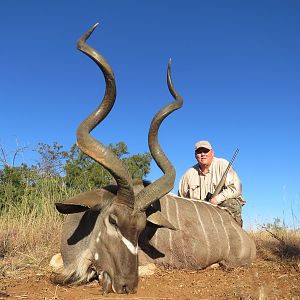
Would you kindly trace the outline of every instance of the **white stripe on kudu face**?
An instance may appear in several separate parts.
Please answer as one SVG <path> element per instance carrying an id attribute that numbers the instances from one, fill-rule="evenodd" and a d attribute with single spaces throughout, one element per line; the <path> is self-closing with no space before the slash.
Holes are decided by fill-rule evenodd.
<path id="1" fill-rule="evenodd" d="M 108 217 L 105 221 L 105 222 L 107 229 L 107 233 L 108 235 L 120 238 L 121 240 L 128 249 L 133 255 L 137 255 L 138 251 L 138 243 L 135 247 L 129 240 L 123 236 L 119 229 L 111 224 L 110 223 L 108 219 Z"/>
<path id="2" fill-rule="evenodd" d="M 128 249 L 133 255 L 137 255 L 138 251 L 138 245 L 137 243 L 136 247 L 127 239 L 119 232 L 122 237 L 121 238 L 122 242 L 125 244 Z"/>
<path id="3" fill-rule="evenodd" d="M 101 231 L 100 231 L 97 236 L 96 241 L 98 243 L 99 243 L 101 235 Z"/>

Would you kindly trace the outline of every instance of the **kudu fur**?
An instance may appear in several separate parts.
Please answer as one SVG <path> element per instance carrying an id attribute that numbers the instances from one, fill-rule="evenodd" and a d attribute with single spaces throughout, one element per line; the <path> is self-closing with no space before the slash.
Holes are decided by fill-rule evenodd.
<path id="1" fill-rule="evenodd" d="M 58 211 L 67 215 L 63 226 L 61 240 L 61 271 L 53 278 L 53 282 L 65 284 L 88 282 L 95 274 L 102 278 L 104 292 L 129 293 L 136 292 L 138 281 L 138 242 L 139 236 L 146 226 L 146 210 L 153 202 L 167 194 L 173 188 L 175 177 L 175 169 L 168 160 L 159 145 L 157 136 L 159 128 L 162 122 L 168 115 L 182 106 L 182 99 L 172 85 L 169 62 L 167 79 L 169 90 L 175 100 L 157 113 L 153 119 L 149 130 L 148 141 L 153 155 L 164 174 L 162 177 L 138 191 L 135 190 L 134 183 L 128 171 L 121 161 L 113 152 L 91 136 L 90 132 L 108 115 L 114 104 L 116 96 L 116 91 L 114 75 L 109 65 L 99 53 L 85 43 L 98 24 L 96 24 L 78 40 L 77 48 L 92 59 L 101 69 L 106 82 L 106 89 L 104 97 L 98 108 L 81 123 L 77 131 L 77 145 L 85 153 L 107 169 L 116 181 L 116 185 L 107 187 L 106 189 L 84 193 L 60 203 L 55 203 Z M 168 222 L 158 213 L 153 220 L 163 226 L 169 226 Z"/>

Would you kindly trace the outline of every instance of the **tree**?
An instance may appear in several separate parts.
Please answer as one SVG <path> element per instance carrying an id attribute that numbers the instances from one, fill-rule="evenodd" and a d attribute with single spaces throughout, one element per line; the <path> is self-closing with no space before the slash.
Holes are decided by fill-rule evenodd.
<path id="1" fill-rule="evenodd" d="M 90 157 L 85 154 L 74 144 L 71 148 L 69 152 L 66 156 L 66 163 L 64 169 L 66 174 L 65 181 L 68 187 L 73 187 L 77 188 L 81 191 L 92 189 L 96 187 L 100 187 L 109 183 L 111 179 L 110 174 L 102 167 L 97 163 L 93 161 Z"/>
<path id="2" fill-rule="evenodd" d="M 125 157 L 123 156 L 125 155 L 129 155 L 128 148 L 124 142 L 119 142 L 114 146 L 110 144 L 108 148 L 112 149 L 115 154 L 121 159 L 128 169 L 129 172 L 132 176 L 132 178 L 138 178 L 142 179 L 144 177 L 150 172 L 151 154 L 147 152 L 143 154 L 137 154 Z"/>
<path id="3" fill-rule="evenodd" d="M 38 143 L 38 146 L 36 150 L 39 154 L 41 159 L 37 162 L 37 166 L 40 170 L 41 174 L 46 176 L 49 177 L 55 177 L 61 175 L 64 169 L 64 163 L 65 159 L 68 155 L 67 151 L 62 151 L 63 146 L 57 144 L 59 143 L 55 142 L 51 145 L 44 143 Z"/>
<path id="4" fill-rule="evenodd" d="M 22 164 L 19 166 L 11 166 L 5 165 L 3 169 L 0 170 L 0 211 L 4 206 L 18 204 L 21 200 L 24 195 L 27 191 L 29 187 L 34 185 L 35 172 L 34 168 L 29 168 L 26 164 Z"/>
<path id="5" fill-rule="evenodd" d="M 17 147 L 17 149 L 13 151 L 13 155 L 8 155 L 4 148 L 0 144 L 0 211 L 6 206 L 18 204 L 26 192 L 27 187 L 32 183 L 34 170 L 32 170 L 24 163 L 18 166 L 14 166 L 18 155 L 23 152 L 28 147 Z M 9 162 L 11 156 L 11 165 Z"/>
<path id="6" fill-rule="evenodd" d="M 14 150 L 11 161 L 11 164 L 8 163 L 8 156 L 9 156 L 6 152 L 3 146 L 1 144 L 0 147 L 0 167 L 11 166 L 9 167 L 14 167 L 15 165 L 16 159 L 19 154 L 24 152 L 25 149 L 27 149 L 27 146 L 21 147 L 18 146 L 16 149 L 17 150 Z"/>
<path id="7" fill-rule="evenodd" d="M 133 178 L 142 178 L 146 176 L 150 171 L 150 163 L 152 158 L 150 153 L 145 153 L 143 154 L 139 154 L 133 155 L 127 158 L 123 158 L 123 160 Z"/>
<path id="8" fill-rule="evenodd" d="M 75 145 L 70 148 L 70 152 L 66 156 L 66 162 L 64 169 L 66 174 L 65 181 L 68 186 L 75 187 L 82 191 L 98 188 L 102 187 L 113 182 L 113 179 L 109 172 L 98 163 L 85 154 Z M 128 169 L 133 178 L 142 178 L 150 172 L 150 167 L 151 157 L 150 153 L 138 154 L 129 156 L 128 148 L 124 142 L 118 142 L 115 146 L 111 144 L 108 146 L 123 162 Z"/>

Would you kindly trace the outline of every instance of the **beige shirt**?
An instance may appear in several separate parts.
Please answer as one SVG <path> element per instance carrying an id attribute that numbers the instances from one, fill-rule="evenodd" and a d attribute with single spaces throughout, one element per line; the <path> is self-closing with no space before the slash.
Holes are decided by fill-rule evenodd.
<path id="1" fill-rule="evenodd" d="M 229 163 L 228 161 L 222 158 L 218 158 L 214 157 L 208 172 L 207 174 L 203 174 L 200 169 L 198 164 L 188 169 L 186 173 L 181 177 L 179 184 L 179 188 L 178 192 L 179 196 L 187 198 L 199 199 L 204 200 L 208 192 L 213 193 L 215 189 L 219 183 Z M 245 201 L 242 196 L 242 185 L 240 180 L 237 174 L 231 166 L 226 178 L 225 184 L 222 190 L 216 197 L 218 203 L 231 198 L 238 198 L 242 205 Z"/>

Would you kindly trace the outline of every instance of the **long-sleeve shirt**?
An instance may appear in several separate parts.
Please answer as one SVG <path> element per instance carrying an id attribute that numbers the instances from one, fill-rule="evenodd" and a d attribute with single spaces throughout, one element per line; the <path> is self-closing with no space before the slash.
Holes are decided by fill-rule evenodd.
<path id="1" fill-rule="evenodd" d="M 198 199 L 204 200 L 208 192 L 213 194 L 223 175 L 228 165 L 228 161 L 222 158 L 218 158 L 214 157 L 210 166 L 207 174 L 203 174 L 198 164 L 188 169 L 186 173 L 181 177 L 179 184 L 179 188 L 178 192 L 179 196 L 187 198 Z M 237 174 L 232 167 L 231 167 L 227 175 L 224 187 L 219 194 L 215 197 L 218 203 L 219 204 L 228 199 L 233 198 L 237 198 L 243 205 L 245 201 L 242 196 L 242 185 L 240 180 Z"/>

